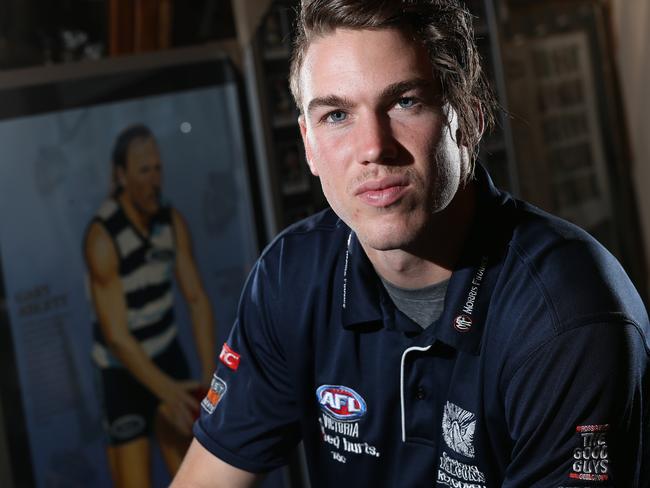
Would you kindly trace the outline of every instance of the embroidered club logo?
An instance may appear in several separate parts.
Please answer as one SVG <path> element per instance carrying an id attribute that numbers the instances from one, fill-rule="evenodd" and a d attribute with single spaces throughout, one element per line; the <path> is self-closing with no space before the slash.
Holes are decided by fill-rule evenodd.
<path id="1" fill-rule="evenodd" d="M 214 375 L 212 379 L 210 388 L 201 403 L 202 408 L 209 414 L 213 413 L 217 405 L 221 400 L 225 394 L 227 390 L 227 385 L 224 380 L 223 380 L 216 375 Z"/>
<path id="2" fill-rule="evenodd" d="M 352 389 L 344 386 L 336 385 L 323 385 L 318 388 L 316 392 L 319 404 L 322 410 L 328 415 L 339 421 L 352 421 L 360 418 L 366 413 L 367 409 L 365 400 L 356 392 Z"/>
<path id="3" fill-rule="evenodd" d="M 220 361 L 233 371 L 236 371 L 238 368 L 240 360 L 240 355 L 234 351 L 229 347 L 227 343 L 224 343 L 219 357 Z"/>
<path id="4" fill-rule="evenodd" d="M 470 330 L 473 322 L 470 316 L 464 314 L 461 314 L 454 319 L 454 327 L 460 332 L 466 332 Z"/>
<path id="5" fill-rule="evenodd" d="M 474 434 L 476 425 L 475 415 L 450 402 L 446 402 L 444 410 L 442 424 L 443 438 L 448 447 L 456 453 L 473 459 L 475 454 L 473 443 Z"/>

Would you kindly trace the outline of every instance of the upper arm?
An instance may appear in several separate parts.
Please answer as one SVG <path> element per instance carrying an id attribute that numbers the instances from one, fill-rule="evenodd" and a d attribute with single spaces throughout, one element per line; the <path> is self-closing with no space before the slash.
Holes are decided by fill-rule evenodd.
<path id="1" fill-rule="evenodd" d="M 107 232 L 100 224 L 95 222 L 90 227 L 86 239 L 84 249 L 85 258 L 89 273 L 90 283 L 90 289 L 96 314 L 103 333 L 108 342 L 117 334 L 128 332 L 125 299 L 119 273 L 119 259 L 115 246 Z"/>
<path id="2" fill-rule="evenodd" d="M 650 437 L 648 413 L 644 413 L 643 401 L 648 395 L 650 373 L 647 353 L 635 325 L 619 321 L 585 325 L 564 332 L 531 353 L 506 385 L 504 408 L 513 445 L 510 463 L 505 474 L 504 487 L 525 486 L 562 486 L 581 481 L 604 483 L 614 486 L 637 486 L 644 458 L 648 453 L 646 445 Z"/>
<path id="3" fill-rule="evenodd" d="M 205 448 L 227 462 L 251 472 L 267 472 L 287 463 L 290 454 L 300 439 L 300 410 L 297 400 L 297 393 L 292 377 L 293 369 L 282 347 L 277 341 L 277 300 L 274 291 L 278 278 L 275 271 L 270 273 L 266 265 L 258 261 L 250 274 L 241 297 L 236 320 L 227 341 L 228 348 L 236 358 L 236 362 L 217 361 L 217 368 L 211 384 L 212 393 L 202 405 L 201 414 L 194 427 L 194 434 Z"/>
<path id="4" fill-rule="evenodd" d="M 190 234 L 186 222 L 179 212 L 172 208 L 171 213 L 172 223 L 174 230 L 176 242 L 176 258 L 175 271 L 181 291 L 188 302 L 191 303 L 197 300 L 205 294 L 203 288 L 193 254 Z"/>
<path id="5" fill-rule="evenodd" d="M 172 483 L 171 488 L 241 488 L 252 487 L 256 481 L 260 479 L 260 476 L 237 468 L 226 463 L 206 450 L 198 441 L 194 439 Z"/>

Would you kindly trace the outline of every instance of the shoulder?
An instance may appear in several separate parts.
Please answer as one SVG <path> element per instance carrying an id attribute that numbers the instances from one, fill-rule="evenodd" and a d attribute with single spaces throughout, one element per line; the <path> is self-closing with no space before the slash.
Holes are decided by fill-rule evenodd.
<path id="1" fill-rule="evenodd" d="M 110 245 L 112 247 L 112 239 L 114 223 L 121 213 L 121 208 L 115 199 L 111 198 L 106 198 L 100 205 L 86 229 L 84 240 L 84 245 L 87 253 L 95 248 L 99 249 L 103 249 Z"/>
<path id="2" fill-rule="evenodd" d="M 327 209 L 290 226 L 278 234 L 276 238 L 262 251 L 250 274 L 244 289 L 244 297 L 259 305 L 264 303 L 285 318 L 294 309 L 304 307 L 326 284 L 333 273 L 342 250 L 344 250 L 350 230 L 331 210 Z M 296 300 L 297 293 L 301 295 L 301 300 Z"/>
<path id="3" fill-rule="evenodd" d="M 117 267 L 118 259 L 117 254 L 113 240 L 103 225 L 98 221 L 93 221 L 89 226 L 86 236 L 84 248 L 84 253 L 91 275 L 98 277 L 108 276 L 112 274 Z"/>
<path id="4" fill-rule="evenodd" d="M 114 198 L 107 198 L 102 202 L 95 215 L 96 219 L 104 221 L 108 220 L 114 215 L 119 212 L 120 206 Z"/>
<path id="5" fill-rule="evenodd" d="M 650 328 L 645 307 L 636 289 L 617 259 L 595 239 L 582 229 L 564 220 L 546 213 L 524 202 L 516 201 L 512 234 L 506 253 L 500 278 L 495 290 L 495 301 L 505 317 L 518 324 L 509 327 L 524 328 L 525 337 L 550 338 L 572 329 L 598 323 L 624 324 L 629 322 L 635 326 L 650 349 Z M 531 324 L 535 324 L 536 329 L 531 331 Z"/>
<path id="6" fill-rule="evenodd" d="M 169 223 L 176 229 L 187 230 L 187 222 L 185 218 L 179 210 L 172 206 L 162 206 L 159 215 L 159 220 L 163 223 Z"/>
<path id="7" fill-rule="evenodd" d="M 350 230 L 330 208 L 298 222 L 285 229 L 265 248 L 259 259 L 267 265 L 305 273 L 318 266 L 322 267 L 334 259 L 345 244 Z"/>
<path id="8" fill-rule="evenodd" d="M 128 223 L 126 216 L 116 198 L 109 197 L 102 202 L 95 214 L 88 229 L 88 233 L 91 226 L 96 225 L 103 227 L 109 236 L 116 236 Z"/>
<path id="9" fill-rule="evenodd" d="M 645 307 L 638 293 L 617 259 L 595 239 L 582 229 L 564 220 L 546 213 L 526 203 L 517 201 L 507 219 L 512 219 L 512 231 L 490 304 L 490 332 L 486 339 L 486 345 L 504 364 L 504 378 L 508 378 L 531 358 L 564 351 L 555 358 L 575 357 L 581 349 L 590 348 L 594 351 L 609 350 L 612 355 L 617 344 L 628 344 L 618 349 L 646 361 L 650 351 L 650 325 Z"/>
<path id="10" fill-rule="evenodd" d="M 237 326 L 239 331 L 248 335 L 260 334 L 271 339 L 288 355 L 305 347 L 299 339 L 311 327 L 315 325 L 315 321 L 310 319 L 314 305 L 328 299 L 330 293 L 328 283 L 337 265 L 337 259 L 341 246 L 345 246 L 349 230 L 331 210 L 326 210 L 290 226 L 279 234 L 263 251 L 249 274 L 240 297 Z"/>
<path id="11" fill-rule="evenodd" d="M 564 322 L 578 316 L 617 312 L 627 315 L 630 319 L 647 322 L 647 314 L 636 289 L 618 260 L 602 245 L 584 230 L 568 222 L 540 211 L 530 206 L 528 212 L 530 217 L 513 240 L 513 250 L 521 262 L 529 271 L 556 310 L 559 320 Z"/>

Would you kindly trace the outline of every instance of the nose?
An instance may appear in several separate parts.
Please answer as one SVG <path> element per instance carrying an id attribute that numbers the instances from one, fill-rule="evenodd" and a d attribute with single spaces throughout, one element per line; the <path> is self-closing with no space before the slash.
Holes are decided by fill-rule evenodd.
<path id="1" fill-rule="evenodd" d="M 357 125 L 357 129 L 354 140 L 357 146 L 358 156 L 358 161 L 362 164 L 389 164 L 396 158 L 398 150 L 398 145 L 391 130 L 390 119 L 386 114 L 376 113 L 371 113 L 361 119 Z"/>

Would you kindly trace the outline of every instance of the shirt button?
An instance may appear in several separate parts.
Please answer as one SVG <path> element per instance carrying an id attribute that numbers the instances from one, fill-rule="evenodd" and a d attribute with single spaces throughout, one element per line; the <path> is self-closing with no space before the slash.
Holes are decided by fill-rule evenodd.
<path id="1" fill-rule="evenodd" d="M 421 400 L 425 399 L 426 395 L 426 392 L 423 387 L 418 387 L 417 391 L 416 392 L 416 398 L 417 400 Z"/>

